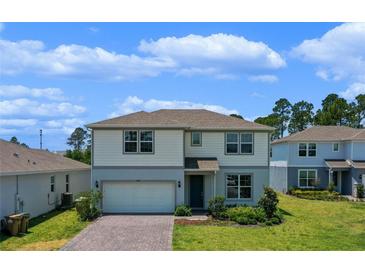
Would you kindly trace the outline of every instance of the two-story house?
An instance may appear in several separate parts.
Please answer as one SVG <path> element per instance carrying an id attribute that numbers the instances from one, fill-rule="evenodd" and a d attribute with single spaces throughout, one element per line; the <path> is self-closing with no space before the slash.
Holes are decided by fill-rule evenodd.
<path id="1" fill-rule="evenodd" d="M 272 142 L 272 151 L 270 167 L 270 184 L 274 189 L 285 192 L 291 188 L 328 188 L 330 182 L 333 182 L 338 192 L 344 195 L 354 195 L 355 188 L 356 184 L 365 183 L 365 130 L 352 128 L 343 126 L 316 126 Z"/>
<path id="2" fill-rule="evenodd" d="M 264 186 L 269 184 L 269 138 L 272 128 L 241 119 L 228 116 L 206 110 L 162 110 L 151 112 L 139 112 L 87 125 L 92 131 L 92 186 L 102 191 L 103 195 L 102 208 L 104 213 L 143 212 L 173 212 L 176 206 L 182 204 L 190 205 L 194 209 L 206 209 L 210 198 L 219 195 L 224 195 L 228 203 L 254 205 L 262 195 Z"/>

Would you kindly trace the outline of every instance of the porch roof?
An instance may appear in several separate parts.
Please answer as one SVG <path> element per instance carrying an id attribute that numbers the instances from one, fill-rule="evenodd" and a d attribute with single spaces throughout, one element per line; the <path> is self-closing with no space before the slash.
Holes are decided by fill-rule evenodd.
<path id="1" fill-rule="evenodd" d="M 356 161 L 352 160 L 351 163 L 353 168 L 358 169 L 365 169 L 365 161 Z"/>
<path id="2" fill-rule="evenodd" d="M 185 168 L 186 170 L 199 171 L 218 171 L 219 169 L 219 163 L 217 159 L 218 158 L 202 158 L 186 157 L 185 160 Z"/>
<path id="3" fill-rule="evenodd" d="M 349 169 L 351 166 L 351 164 L 347 161 L 343 159 L 339 160 L 325 160 L 326 165 L 331 169 Z"/>

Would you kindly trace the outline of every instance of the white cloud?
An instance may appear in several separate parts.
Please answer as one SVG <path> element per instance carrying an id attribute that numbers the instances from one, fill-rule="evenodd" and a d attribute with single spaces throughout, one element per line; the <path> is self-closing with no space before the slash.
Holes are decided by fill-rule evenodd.
<path id="1" fill-rule="evenodd" d="M 318 65 L 316 74 L 323 79 L 328 80 L 341 80 L 347 78 L 356 81 L 365 81 L 365 23 L 345 23 L 329 31 L 319 38 L 304 41 L 298 46 L 291 51 L 291 55 L 301 59 L 306 62 Z"/>
<path id="2" fill-rule="evenodd" d="M 239 112 L 235 109 L 228 109 L 222 106 L 218 105 L 213 105 L 183 101 L 172 100 L 172 101 L 152 99 L 144 100 L 136 96 L 129 96 L 121 103 L 117 105 L 117 111 L 113 112 L 109 117 L 113 117 L 143 110 L 146 111 L 153 111 L 161 109 L 205 109 L 217 112 L 224 114 L 238 114 Z"/>
<path id="3" fill-rule="evenodd" d="M 26 97 L 28 96 L 38 98 L 43 97 L 52 100 L 58 100 L 56 101 L 64 100 L 65 98 L 61 89 L 57 88 L 31 88 L 20 85 L 0 85 L 0 96 L 5 97 L 11 98 L 12 97 Z"/>
<path id="4" fill-rule="evenodd" d="M 348 100 L 354 100 L 357 96 L 361 94 L 365 94 L 365 84 L 363 83 L 353 83 L 351 86 L 344 91 L 342 92 L 340 92 L 340 96 Z"/>
<path id="5" fill-rule="evenodd" d="M 21 99 L 10 100 L 6 100 L 0 101 L 0 115 L 9 116 L 19 115 L 26 116 L 24 115 L 41 116 L 49 117 L 56 116 L 60 116 L 73 117 L 80 114 L 84 113 L 86 111 L 85 107 L 78 105 L 72 104 L 68 102 L 54 103 L 43 103 L 25 98 L 19 98 Z"/>
<path id="6" fill-rule="evenodd" d="M 266 97 L 262 94 L 258 92 L 253 92 L 250 94 L 251 97 L 264 98 Z"/>
<path id="7" fill-rule="evenodd" d="M 0 119 L 0 127 L 5 126 L 25 127 L 28 126 L 34 126 L 36 125 L 38 121 L 35 119 Z"/>
<path id="8" fill-rule="evenodd" d="M 248 77 L 249 80 L 255 82 L 259 82 L 274 83 L 278 81 L 278 77 L 274 75 L 253 75 Z"/>
<path id="9" fill-rule="evenodd" d="M 0 40 L 0 53 L 2 57 L 2 73 L 8 75 L 26 72 L 48 75 L 85 77 L 94 79 L 113 80 L 127 80 L 142 77 L 155 77 L 164 72 L 168 72 L 183 76 L 202 75 L 212 76 L 219 79 L 232 79 L 244 75 L 250 75 L 279 69 L 286 66 L 284 59 L 267 45 L 261 42 L 250 41 L 242 37 L 225 34 L 214 34 L 209 36 L 191 35 L 179 38 L 173 37 L 160 38 L 156 41 L 141 41 L 138 49 L 145 54 L 141 56 L 135 54 L 127 55 L 109 51 L 99 47 L 92 48 L 82 45 L 71 44 L 67 45 L 63 44 L 48 50 L 42 41 L 30 40 L 16 41 Z"/>
<path id="10" fill-rule="evenodd" d="M 52 120 L 45 122 L 44 126 L 48 132 L 58 132 L 60 131 L 66 134 L 71 134 L 74 130 L 74 129 L 78 127 L 82 127 L 85 123 L 84 121 L 78 118 L 73 118 L 71 119 L 66 119 Z"/>
<path id="11" fill-rule="evenodd" d="M 99 32 L 99 28 L 93 27 L 88 28 L 89 31 L 94 32 L 94 33 Z"/>

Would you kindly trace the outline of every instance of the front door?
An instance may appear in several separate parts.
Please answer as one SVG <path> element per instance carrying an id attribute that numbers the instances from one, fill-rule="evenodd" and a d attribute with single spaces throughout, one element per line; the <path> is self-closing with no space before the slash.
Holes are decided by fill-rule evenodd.
<path id="1" fill-rule="evenodd" d="M 193 208 L 203 208 L 204 200 L 204 177 L 201 175 L 191 175 L 190 178 L 190 206 Z"/>

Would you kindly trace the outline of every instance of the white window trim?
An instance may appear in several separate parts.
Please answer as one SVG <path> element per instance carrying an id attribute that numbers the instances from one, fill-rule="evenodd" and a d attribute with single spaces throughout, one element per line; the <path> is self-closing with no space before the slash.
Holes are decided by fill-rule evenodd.
<path id="1" fill-rule="evenodd" d="M 297 149 L 297 154 L 299 158 L 317 158 L 318 152 L 318 147 L 317 143 L 312 142 L 306 143 L 308 142 L 300 142 L 299 144 L 298 142 Z M 316 146 L 316 150 L 315 148 L 316 154 L 315 156 L 309 156 L 309 144 L 315 144 Z M 300 144 L 305 144 L 306 146 L 306 156 L 300 156 L 299 151 L 300 151 L 299 147 L 300 149 Z"/>
<path id="2" fill-rule="evenodd" d="M 192 131 L 191 134 L 191 146 L 196 147 L 201 147 L 202 145 L 202 132 L 200 131 Z M 193 141 L 193 136 L 194 132 L 195 134 L 199 134 L 200 138 L 200 140 L 199 144 L 194 144 Z"/>
<path id="3" fill-rule="evenodd" d="M 152 141 L 140 141 L 142 140 L 138 139 L 138 153 L 141 154 L 154 154 L 154 131 L 152 130 L 139 130 L 138 133 L 138 138 L 140 138 L 141 134 L 139 133 L 144 132 L 151 132 L 152 134 Z M 141 152 L 141 143 L 151 143 L 152 145 L 152 151 L 150 152 Z"/>
<path id="4" fill-rule="evenodd" d="M 340 143 L 336 142 L 336 143 L 332 143 L 332 151 L 338 153 L 340 150 Z M 338 149 L 337 152 L 334 148 L 336 144 L 338 145 Z"/>
<path id="5" fill-rule="evenodd" d="M 240 153 L 240 133 L 238 132 L 226 132 L 225 139 L 225 153 L 228 155 L 239 155 Z M 228 152 L 228 144 L 236 144 L 237 146 L 237 152 L 234 153 Z M 237 136 L 237 142 L 228 142 L 228 134 L 236 134 Z"/>
<path id="6" fill-rule="evenodd" d="M 123 153 L 126 154 L 138 154 L 139 150 L 139 131 L 137 130 L 124 130 L 123 133 Z M 137 133 L 137 137 L 136 141 L 126 141 L 126 133 L 129 132 L 133 132 L 136 131 Z M 136 152 L 127 152 L 126 150 L 126 146 L 125 144 L 127 143 L 137 143 L 136 150 Z"/>
<path id="7" fill-rule="evenodd" d="M 314 171 L 315 173 L 315 179 L 317 182 L 318 178 L 318 170 L 316 169 L 298 169 L 298 173 L 297 175 L 298 179 L 298 183 L 297 183 L 299 188 L 306 189 L 304 188 L 312 189 L 316 187 L 314 186 L 308 186 L 308 172 L 310 171 Z M 307 186 L 300 186 L 300 172 L 302 171 L 306 171 L 307 173 Z"/>
<path id="8" fill-rule="evenodd" d="M 254 133 L 252 132 L 240 132 L 239 137 L 239 148 L 240 154 L 245 155 L 253 155 L 254 153 Z M 250 153 L 243 153 L 241 150 L 241 145 L 243 144 L 251 144 L 252 146 L 252 152 Z M 252 137 L 252 141 L 250 142 L 243 142 L 241 139 L 242 134 L 250 134 Z"/>
<path id="9" fill-rule="evenodd" d="M 253 174 L 249 173 L 226 173 L 225 176 L 225 197 L 227 201 L 237 201 L 241 200 L 245 201 L 252 200 L 254 191 L 253 193 L 254 178 Z M 241 189 L 240 182 L 240 176 L 250 176 L 251 178 L 251 188 L 250 186 L 251 192 L 251 197 L 249 198 L 241 198 L 240 195 L 240 187 Z M 229 176 L 238 176 L 238 198 L 228 198 L 228 193 L 227 178 Z M 243 186 L 247 188 L 249 187 L 245 186 Z"/>

